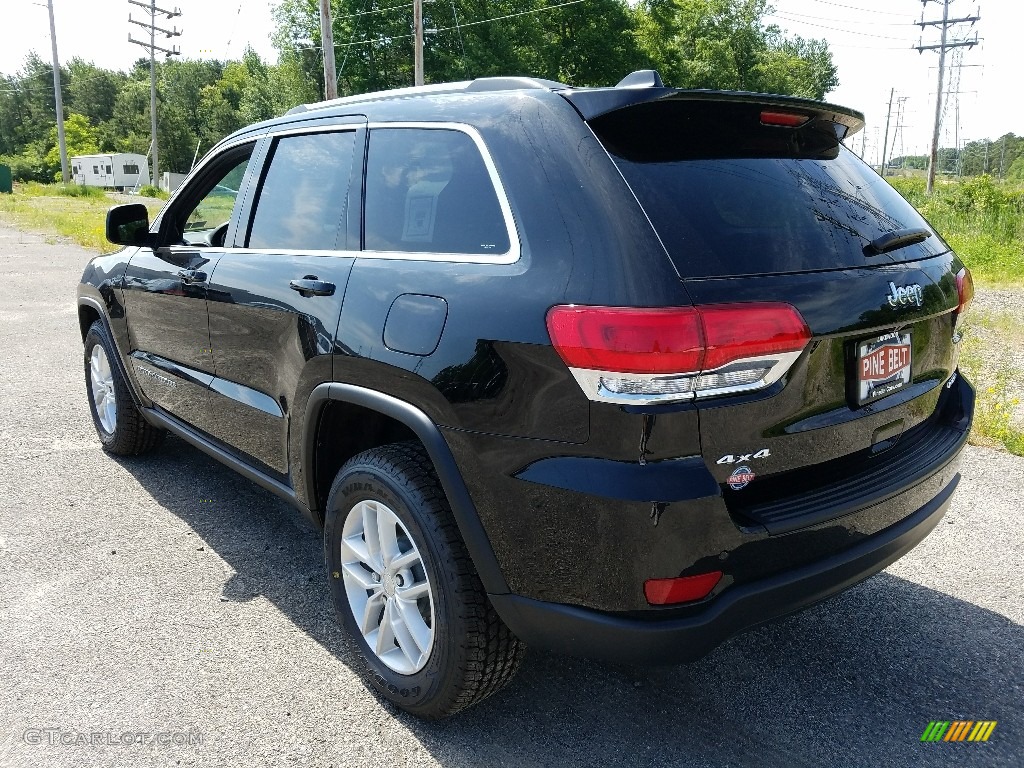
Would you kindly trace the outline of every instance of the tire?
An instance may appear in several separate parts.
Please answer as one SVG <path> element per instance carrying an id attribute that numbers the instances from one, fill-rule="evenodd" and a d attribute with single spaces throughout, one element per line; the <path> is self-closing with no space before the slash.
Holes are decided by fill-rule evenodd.
<path id="1" fill-rule="evenodd" d="M 85 338 L 84 355 L 84 365 L 87 393 L 92 419 L 101 443 L 104 450 L 115 455 L 128 456 L 141 454 L 151 450 L 161 444 L 166 435 L 166 431 L 151 425 L 145 420 L 135 404 L 128 386 L 115 362 L 117 353 L 105 325 L 98 319 L 90 328 Z"/>
<path id="2" fill-rule="evenodd" d="M 398 443 L 360 453 L 342 466 L 330 490 L 325 525 L 325 550 L 329 581 L 338 619 L 360 648 L 365 680 L 374 691 L 400 708 L 425 719 L 441 719 L 476 704 L 508 684 L 517 672 L 526 648 L 501 621 L 491 605 L 468 554 L 447 501 L 424 450 L 417 443 Z"/>

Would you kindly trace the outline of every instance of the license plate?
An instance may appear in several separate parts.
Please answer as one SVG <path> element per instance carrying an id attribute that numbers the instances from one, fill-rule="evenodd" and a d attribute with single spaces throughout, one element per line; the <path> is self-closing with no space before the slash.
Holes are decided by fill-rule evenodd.
<path id="1" fill-rule="evenodd" d="M 888 395 L 909 385 L 911 378 L 911 333 L 893 332 L 858 343 L 856 359 L 858 390 L 858 403 L 863 404 Z"/>

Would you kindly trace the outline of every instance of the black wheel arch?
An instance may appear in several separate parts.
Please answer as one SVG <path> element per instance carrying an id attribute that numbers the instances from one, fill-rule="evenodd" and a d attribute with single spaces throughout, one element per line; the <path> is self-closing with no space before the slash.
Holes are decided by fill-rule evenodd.
<path id="1" fill-rule="evenodd" d="M 409 403 L 382 392 L 350 384 L 334 382 L 321 384 L 312 390 L 306 404 L 302 443 L 302 488 L 297 490 L 304 496 L 310 509 L 322 520 L 324 511 L 321 506 L 316 473 L 318 434 L 324 409 L 331 402 L 348 403 L 380 414 L 404 425 L 422 444 L 430 459 L 447 498 L 470 556 L 486 591 L 491 594 L 507 594 L 509 590 L 499 564 L 454 457 L 438 426 L 422 411 Z"/>

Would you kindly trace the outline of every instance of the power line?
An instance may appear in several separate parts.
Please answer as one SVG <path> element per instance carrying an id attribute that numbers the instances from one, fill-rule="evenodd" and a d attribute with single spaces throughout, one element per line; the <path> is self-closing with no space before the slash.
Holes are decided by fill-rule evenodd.
<path id="1" fill-rule="evenodd" d="M 794 11 L 784 10 L 778 13 L 787 15 L 837 23 L 846 23 L 877 26 L 917 26 L 916 22 L 909 21 L 901 22 L 894 22 L 867 20 L 862 20 L 847 18 L 826 17 L 800 13 Z"/>
<path id="2" fill-rule="evenodd" d="M 829 0 L 814 0 L 817 2 L 826 5 L 854 10 L 863 13 L 872 13 L 881 15 L 898 16 L 905 16 L 905 14 L 886 11 L 882 11 L 857 7 L 849 5 L 833 2 Z"/>
<path id="3" fill-rule="evenodd" d="M 552 10 L 589 1 L 587 0 L 569 0 L 558 4 L 471 22 L 466 22 L 452 26 L 433 29 L 429 32 L 437 33 L 469 27 Z M 412 38 L 413 33 L 398 35 L 391 35 L 375 38 L 365 38 L 357 41 L 341 44 L 335 44 L 333 48 L 341 48 L 351 46 L 376 43 L 385 43 L 391 41 Z M 291 50 L 308 50 L 317 49 L 321 46 L 311 45 L 293 46 Z"/>
<path id="4" fill-rule="evenodd" d="M 771 16 L 793 23 L 803 24 L 808 26 L 860 36 L 881 39 L 905 41 L 905 38 L 901 38 L 855 31 L 841 28 L 809 22 L 794 18 L 790 18 L 778 12 L 771 14 Z"/>

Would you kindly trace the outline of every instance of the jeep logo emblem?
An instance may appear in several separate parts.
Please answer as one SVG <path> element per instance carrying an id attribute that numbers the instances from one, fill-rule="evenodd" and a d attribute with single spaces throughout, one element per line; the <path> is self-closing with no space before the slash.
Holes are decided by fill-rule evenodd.
<path id="1" fill-rule="evenodd" d="M 893 282 L 889 282 L 890 292 L 887 296 L 889 305 L 894 308 L 912 304 L 921 307 L 923 303 L 923 288 L 918 284 L 897 287 Z"/>

